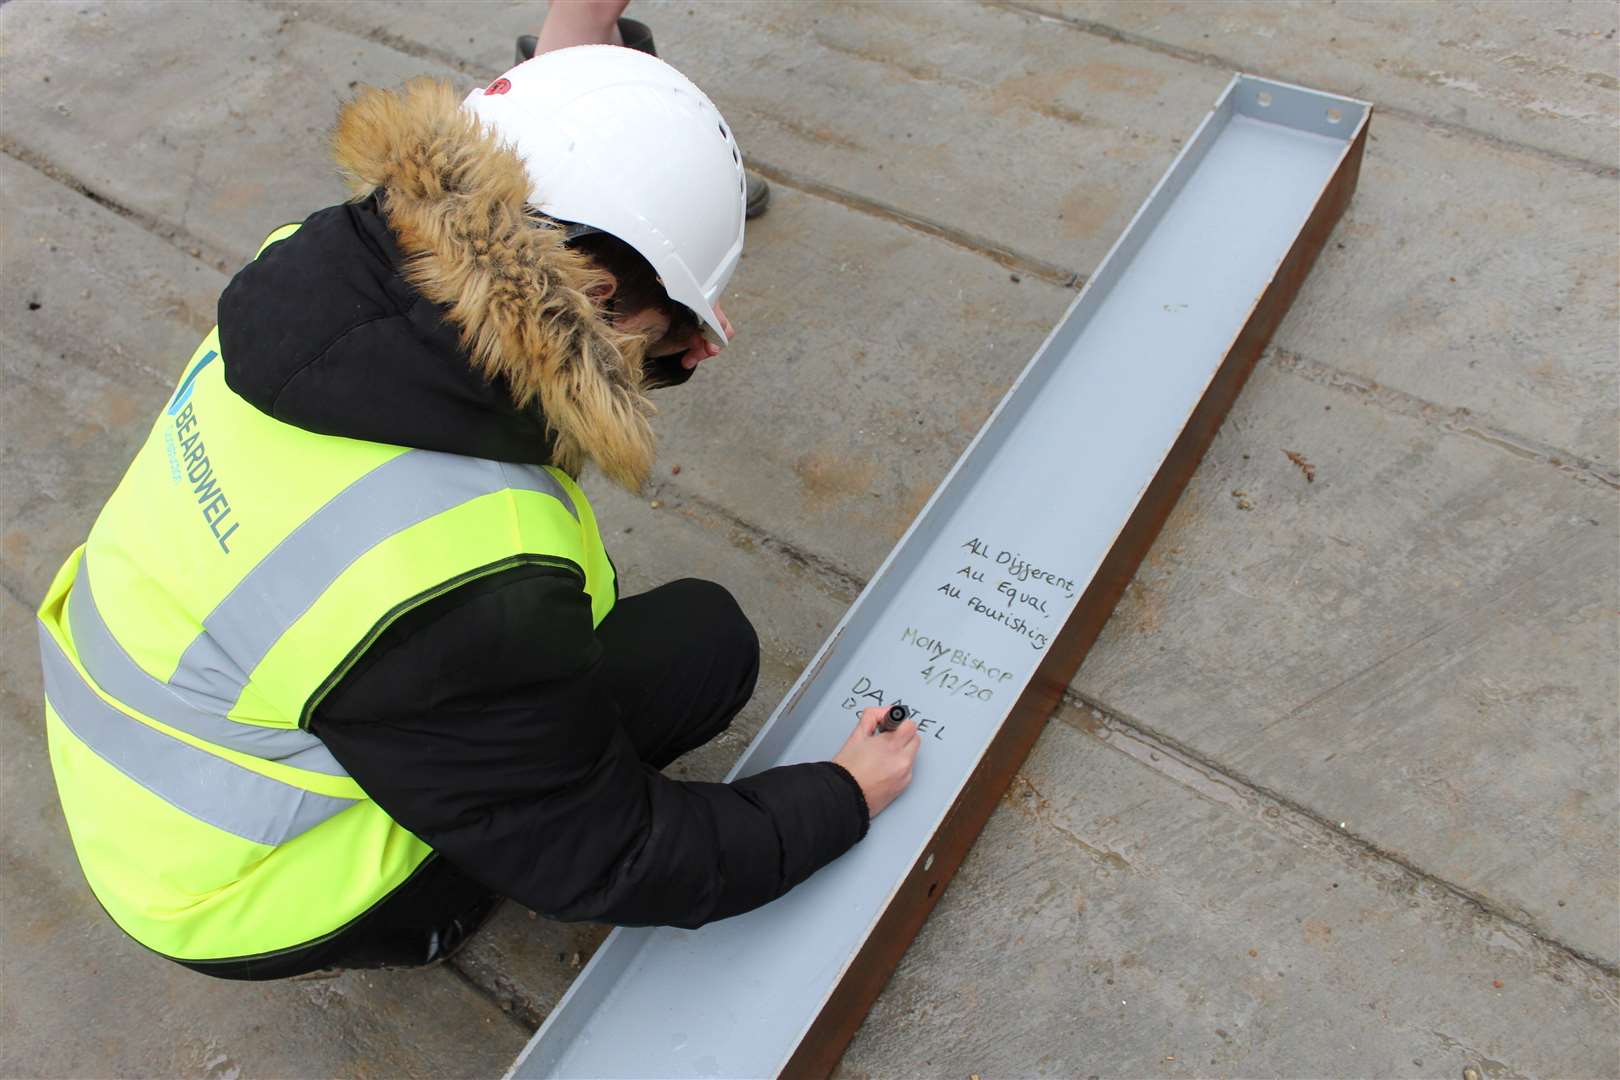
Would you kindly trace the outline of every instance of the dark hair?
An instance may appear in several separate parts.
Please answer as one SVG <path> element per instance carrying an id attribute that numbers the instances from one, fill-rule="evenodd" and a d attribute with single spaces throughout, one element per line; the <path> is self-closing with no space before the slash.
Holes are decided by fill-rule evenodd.
<path id="1" fill-rule="evenodd" d="M 617 284 L 614 294 L 602 304 L 612 314 L 627 314 L 660 306 L 670 313 L 672 333 L 679 331 L 684 323 L 695 326 L 697 317 L 685 306 L 670 300 L 658 276 L 646 259 L 627 243 L 607 233 L 599 232 L 582 236 L 570 242 L 569 246 L 583 253 L 600 268 L 612 274 Z"/>

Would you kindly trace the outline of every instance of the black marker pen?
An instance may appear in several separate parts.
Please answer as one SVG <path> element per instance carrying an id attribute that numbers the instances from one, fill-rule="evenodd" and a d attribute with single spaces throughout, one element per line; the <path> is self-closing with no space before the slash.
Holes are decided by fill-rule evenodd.
<path id="1" fill-rule="evenodd" d="M 890 707 L 884 717 L 879 721 L 879 731 L 884 732 L 890 732 L 896 729 L 911 715 L 911 711 L 904 705 L 898 704 Z"/>

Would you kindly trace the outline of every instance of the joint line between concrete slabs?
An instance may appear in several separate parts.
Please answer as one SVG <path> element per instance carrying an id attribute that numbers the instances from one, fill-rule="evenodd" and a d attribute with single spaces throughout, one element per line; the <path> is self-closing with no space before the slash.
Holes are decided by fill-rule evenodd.
<path id="1" fill-rule="evenodd" d="M 865 586 L 866 580 L 850 572 L 828 558 L 809 551 L 746 520 L 724 506 L 704 496 L 691 492 L 672 482 L 662 481 L 654 485 L 649 494 L 679 511 L 686 503 L 697 507 L 703 514 L 687 513 L 682 514 L 701 525 L 717 524 L 744 534 L 760 548 L 775 553 L 779 559 L 793 566 L 808 570 L 823 582 L 832 597 L 848 604 Z"/>
<path id="2" fill-rule="evenodd" d="M 510 1023 L 528 1036 L 533 1036 L 545 1017 L 534 1018 L 534 1009 L 517 994 L 503 995 L 497 987 L 486 985 L 461 966 L 458 958 L 452 957 L 443 962 L 442 967 L 452 978 L 462 983 L 477 996 L 495 1007 Z"/>
<path id="3" fill-rule="evenodd" d="M 979 236 L 927 218 L 920 217 L 893 206 L 750 157 L 745 163 L 769 180 L 861 213 L 931 236 L 985 257 L 1011 270 L 1019 271 L 1067 288 L 1077 288 L 1085 282 L 1085 276 L 1076 271 L 1011 249 Z"/>
<path id="4" fill-rule="evenodd" d="M 1405 856 L 1382 847 L 1362 835 L 1343 828 L 1311 808 L 1272 789 L 1132 717 L 1071 687 L 1065 690 L 1061 700 L 1072 709 L 1092 716 L 1098 723 L 1090 725 L 1057 715 L 1062 722 L 1087 734 L 1098 735 L 1098 730 L 1124 732 L 1149 746 L 1162 757 L 1174 760 L 1218 784 L 1244 792 L 1276 805 L 1309 825 L 1325 839 L 1348 845 L 1379 860 L 1398 867 L 1418 879 L 1442 889 L 1485 916 L 1513 926 L 1545 946 L 1612 979 L 1620 979 L 1620 966 L 1566 943 L 1537 926 L 1530 913 L 1513 910 L 1422 868 Z M 1163 767 L 1122 750 L 1129 757 L 1200 794 L 1211 797 Z"/>
<path id="5" fill-rule="evenodd" d="M 0 591 L 19 606 L 27 617 L 34 618 L 38 604 L 31 603 L 24 598 L 16 585 L 9 579 L 9 575 L 0 576 Z"/>
<path id="6" fill-rule="evenodd" d="M 1274 369 L 1341 392 L 1391 413 L 1415 419 L 1441 431 L 1465 437 L 1525 459 L 1536 461 L 1556 469 L 1582 482 L 1599 484 L 1620 491 L 1620 475 L 1581 455 L 1483 423 L 1480 417 L 1467 408 L 1436 403 L 1313 360 L 1291 350 L 1271 344 L 1263 357 Z"/>
<path id="7" fill-rule="evenodd" d="M 1120 44 L 1139 48 L 1188 62 L 1232 72 L 1244 72 L 1279 81 L 1305 85 L 1309 83 L 1296 77 L 1240 64 L 1217 55 L 1168 43 L 1092 20 L 1046 11 L 1019 0 L 978 0 L 983 6 L 1002 9 L 1026 17 L 1066 25 L 1078 31 Z M 1515 152 L 1543 158 L 1583 172 L 1605 178 L 1620 177 L 1620 167 L 1603 164 L 1559 151 L 1514 140 L 1397 106 L 1373 102 L 1376 112 Z"/>
<path id="8" fill-rule="evenodd" d="M 314 2 L 303 4 L 281 0 L 254 0 L 260 7 L 298 19 L 305 19 L 333 30 L 359 37 L 418 59 L 430 60 L 447 66 L 462 74 L 482 80 L 490 77 L 488 73 L 450 52 L 417 42 L 378 26 L 367 26 L 350 20 L 334 11 L 339 5 Z"/>
<path id="9" fill-rule="evenodd" d="M 8 139 L 0 139 L 0 152 L 116 215 L 135 224 L 152 235 L 169 243 L 187 255 L 223 273 L 230 273 L 232 268 L 246 260 L 222 253 L 212 245 L 184 229 L 148 213 L 127 206 L 95 190 L 40 153 Z"/>
<path id="10" fill-rule="evenodd" d="M 833 40 L 817 31 L 814 35 L 815 42 L 824 48 L 865 62 L 882 64 L 899 70 L 915 81 L 941 83 L 974 93 L 992 89 L 990 85 L 976 80 L 952 76 L 945 71 L 931 65 L 909 63 L 892 55 L 878 54 Z M 1079 110 L 1031 97 L 1019 96 L 1016 100 L 1020 106 L 1034 113 L 1070 124 L 1084 126 L 1095 122 Z"/>

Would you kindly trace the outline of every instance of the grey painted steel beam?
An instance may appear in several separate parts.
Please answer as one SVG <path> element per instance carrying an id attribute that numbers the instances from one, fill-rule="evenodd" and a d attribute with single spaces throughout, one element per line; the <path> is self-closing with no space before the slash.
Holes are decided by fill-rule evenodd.
<path id="1" fill-rule="evenodd" d="M 924 740 L 912 784 L 853 850 L 766 908 L 694 930 L 618 929 L 607 939 L 511 1070 L 514 1077 L 747 1077 L 828 1074 L 983 825 L 1151 544 L 1354 190 L 1372 107 L 1366 103 L 1246 76 L 1233 80 L 1086 286 L 733 770 L 732 778 L 835 754 L 860 707 L 902 701 L 919 713 Z"/>

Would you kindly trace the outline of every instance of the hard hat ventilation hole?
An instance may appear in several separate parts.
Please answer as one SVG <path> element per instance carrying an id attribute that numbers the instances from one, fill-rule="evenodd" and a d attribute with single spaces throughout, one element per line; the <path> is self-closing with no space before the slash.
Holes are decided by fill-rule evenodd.
<path id="1" fill-rule="evenodd" d="M 718 123 L 717 126 L 720 133 L 723 139 L 729 139 L 728 133 L 723 123 Z"/>
<path id="2" fill-rule="evenodd" d="M 732 150 L 734 161 L 740 164 L 740 156 L 736 148 L 734 146 Z"/>

